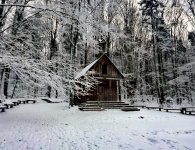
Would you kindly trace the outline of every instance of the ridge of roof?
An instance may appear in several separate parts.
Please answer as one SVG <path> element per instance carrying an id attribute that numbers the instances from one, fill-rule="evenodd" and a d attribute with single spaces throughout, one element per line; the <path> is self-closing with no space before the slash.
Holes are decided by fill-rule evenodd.
<path id="1" fill-rule="evenodd" d="M 105 55 L 110 62 L 117 71 L 121 76 L 124 80 L 124 76 L 123 75 L 118 69 L 115 65 L 106 54 Z"/>
<path id="2" fill-rule="evenodd" d="M 87 71 L 89 71 L 92 67 L 93 66 L 104 56 L 106 56 L 106 57 L 117 71 L 121 76 L 123 79 L 124 77 L 122 74 L 117 68 L 106 54 L 105 52 L 103 55 L 102 55 L 97 59 L 91 63 L 89 64 L 78 73 L 77 74 L 75 77 L 75 79 L 78 79 L 87 73 Z"/>

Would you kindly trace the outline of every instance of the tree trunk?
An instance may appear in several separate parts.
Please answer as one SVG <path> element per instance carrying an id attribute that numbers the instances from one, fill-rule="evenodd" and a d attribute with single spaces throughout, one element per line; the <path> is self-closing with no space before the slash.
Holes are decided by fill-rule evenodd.
<path id="1" fill-rule="evenodd" d="M 12 93 L 11 98 L 13 98 L 15 94 L 15 90 L 17 86 L 18 80 L 18 76 L 16 74 L 16 80 Z"/>
<path id="2" fill-rule="evenodd" d="M 10 69 L 9 68 L 5 68 L 5 73 L 4 86 L 4 95 L 7 100 L 8 97 L 8 87 L 9 83 Z"/>
<path id="3" fill-rule="evenodd" d="M 48 58 L 50 60 L 52 60 L 55 55 L 57 51 L 57 39 L 56 41 L 57 35 L 58 22 L 56 19 L 55 30 L 50 32 L 50 39 L 51 37 L 50 42 L 50 50 Z M 51 97 L 51 93 L 52 89 L 50 85 L 48 85 L 48 86 L 47 90 L 48 88 L 47 95 L 50 99 Z M 54 69 L 52 66 L 51 68 L 52 72 Z"/>
<path id="4" fill-rule="evenodd" d="M 87 58 L 88 52 L 88 48 L 86 43 L 85 50 L 85 54 L 84 58 L 85 56 L 84 61 L 85 66 L 87 66 L 88 60 L 88 56 Z"/>
<path id="5" fill-rule="evenodd" d="M 5 73 L 5 69 L 2 69 L 1 76 L 1 82 L 0 86 L 1 84 L 0 91 L 0 98 L 3 99 L 4 99 L 4 85 Z"/>
<path id="6" fill-rule="evenodd" d="M 46 93 L 49 98 L 51 98 L 51 86 L 48 86 L 47 91 L 47 93 Z"/>
<path id="7" fill-rule="evenodd" d="M 3 24 L 3 20 L 2 19 L 4 10 L 4 6 L 1 6 L 0 7 L 0 30 L 2 28 Z M 1 3 L 3 5 L 5 4 L 5 0 L 2 0 Z"/>

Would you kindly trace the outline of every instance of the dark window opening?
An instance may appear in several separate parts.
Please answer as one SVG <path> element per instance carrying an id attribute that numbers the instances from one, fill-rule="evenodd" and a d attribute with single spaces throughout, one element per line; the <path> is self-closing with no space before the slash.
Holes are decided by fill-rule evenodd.
<path id="1" fill-rule="evenodd" d="M 103 64 L 102 67 L 102 74 L 107 74 L 107 64 Z"/>

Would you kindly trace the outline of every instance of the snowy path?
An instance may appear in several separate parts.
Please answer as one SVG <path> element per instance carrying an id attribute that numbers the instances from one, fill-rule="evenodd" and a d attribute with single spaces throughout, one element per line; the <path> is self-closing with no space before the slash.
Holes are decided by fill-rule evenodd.
<path id="1" fill-rule="evenodd" d="M 82 112 L 74 108 L 68 109 L 64 105 L 66 104 L 54 104 L 41 103 L 37 104 L 21 105 L 12 109 L 8 110 L 4 113 L 0 113 L 0 150 L 57 150 L 132 150 L 140 149 L 151 150 L 162 149 L 169 150 L 167 149 L 184 150 L 195 149 L 195 116 L 188 116 L 177 113 L 170 113 L 155 111 L 142 110 L 139 112 L 124 112 L 117 110 L 111 110 L 100 112 Z M 141 116 L 145 117 L 143 119 L 139 118 Z"/>

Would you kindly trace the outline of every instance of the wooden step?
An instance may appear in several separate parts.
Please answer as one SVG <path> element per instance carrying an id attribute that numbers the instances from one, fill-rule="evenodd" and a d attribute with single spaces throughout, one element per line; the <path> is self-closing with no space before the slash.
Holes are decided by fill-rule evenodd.
<path id="1" fill-rule="evenodd" d="M 85 105 L 128 105 L 130 104 L 122 103 L 85 103 Z"/>
<path id="2" fill-rule="evenodd" d="M 99 107 L 79 107 L 80 110 L 85 111 L 100 111 L 105 110 L 103 108 Z"/>
<path id="3" fill-rule="evenodd" d="M 105 109 L 120 109 L 124 107 L 125 106 L 120 107 L 122 106 L 117 106 L 113 107 L 112 106 L 108 107 L 102 107 Z"/>
<path id="4" fill-rule="evenodd" d="M 129 106 L 129 104 L 114 104 L 116 103 L 112 104 L 113 103 L 109 104 L 86 104 L 83 106 L 116 106 L 114 105 L 119 106 Z"/>
<path id="5" fill-rule="evenodd" d="M 100 109 L 102 108 L 98 106 L 96 107 L 89 107 L 83 106 L 78 108 L 81 110 L 82 109 Z"/>
<path id="6" fill-rule="evenodd" d="M 113 105 L 120 106 L 129 106 L 129 104 L 116 104 L 110 103 L 112 104 L 99 104 L 102 106 L 115 106 Z"/>
<path id="7" fill-rule="evenodd" d="M 89 111 L 92 110 L 111 109 L 120 109 L 124 107 L 129 107 L 129 104 L 125 103 L 125 102 L 109 101 L 87 101 L 86 103 L 82 103 L 79 107 L 80 110 L 85 110 Z"/>
<path id="8" fill-rule="evenodd" d="M 128 107 L 128 105 L 104 105 L 100 106 L 82 106 L 85 107 L 96 107 L 109 108 L 115 108 Z"/>
<path id="9" fill-rule="evenodd" d="M 85 103 L 124 103 L 126 102 L 122 102 L 112 101 L 88 101 Z"/>
<path id="10" fill-rule="evenodd" d="M 83 109 L 80 111 L 103 111 L 105 109 Z"/>
<path id="11" fill-rule="evenodd" d="M 88 102 L 88 101 L 85 103 L 92 104 L 96 104 L 103 103 L 107 104 L 114 103 L 124 104 L 126 102 Z"/>
<path id="12" fill-rule="evenodd" d="M 105 108 L 109 109 L 114 108 L 112 109 L 117 108 L 121 108 L 126 106 L 105 106 L 103 108 L 107 109 Z"/>

